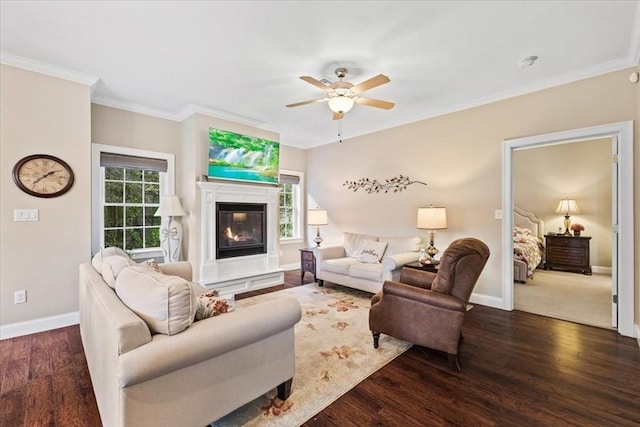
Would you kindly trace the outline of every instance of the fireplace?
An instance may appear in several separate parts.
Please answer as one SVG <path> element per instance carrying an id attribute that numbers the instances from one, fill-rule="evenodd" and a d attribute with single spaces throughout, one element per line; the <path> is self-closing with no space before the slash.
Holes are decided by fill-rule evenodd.
<path id="1" fill-rule="evenodd" d="M 267 253 L 266 246 L 266 204 L 242 203 L 231 203 L 217 202 L 216 207 L 216 226 L 217 234 L 216 259 L 220 259 Z"/>
<path id="2" fill-rule="evenodd" d="M 198 267 L 195 269 L 194 280 L 212 289 L 216 289 L 223 295 L 239 293 L 284 284 L 284 269 L 279 266 L 279 233 L 278 212 L 279 188 L 275 186 L 238 184 L 216 181 L 215 182 L 197 182 L 200 192 L 200 228 L 197 234 L 200 244 L 200 253 L 195 261 Z"/>

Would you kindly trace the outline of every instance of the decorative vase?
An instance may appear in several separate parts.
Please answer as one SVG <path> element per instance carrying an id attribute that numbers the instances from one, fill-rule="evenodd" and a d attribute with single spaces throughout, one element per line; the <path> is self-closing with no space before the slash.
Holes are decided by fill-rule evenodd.
<path id="1" fill-rule="evenodd" d="M 575 231 L 573 233 L 574 237 L 579 237 L 581 233 L 581 231 L 577 230 L 573 230 Z"/>
<path id="2" fill-rule="evenodd" d="M 421 264 L 426 264 L 428 259 L 428 256 L 425 249 L 423 247 L 420 249 L 418 261 Z"/>

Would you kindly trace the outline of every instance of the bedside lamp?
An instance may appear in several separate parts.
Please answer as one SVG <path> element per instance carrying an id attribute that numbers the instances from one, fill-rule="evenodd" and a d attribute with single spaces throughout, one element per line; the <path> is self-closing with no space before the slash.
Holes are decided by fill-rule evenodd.
<path id="1" fill-rule="evenodd" d="M 160 230 L 160 237 L 165 263 L 180 261 L 181 247 L 183 234 L 183 230 L 180 223 L 173 218 L 186 215 L 182 207 L 178 196 L 174 195 L 166 195 L 161 197 L 160 205 L 154 215 L 163 217 Z"/>
<path id="2" fill-rule="evenodd" d="M 447 223 L 446 208 L 442 207 L 434 207 L 431 205 L 427 207 L 418 208 L 417 221 L 417 229 L 425 229 L 429 230 L 429 234 L 430 244 L 426 251 L 429 256 L 429 260 L 428 263 L 433 264 L 439 263 L 433 257 L 440 251 L 434 246 L 435 230 L 447 229 Z"/>
<path id="3" fill-rule="evenodd" d="M 320 236 L 319 229 L 320 226 L 328 225 L 328 220 L 327 211 L 324 209 L 310 209 L 308 212 L 308 226 L 316 226 L 317 230 L 316 238 L 313 240 L 318 248 L 323 240 Z"/>
<path id="4" fill-rule="evenodd" d="M 569 229 L 571 225 L 570 216 L 572 214 L 576 214 L 580 213 L 580 211 L 575 200 L 566 198 L 566 199 L 560 201 L 555 213 L 564 214 L 564 223 L 565 229 L 564 236 L 571 236 Z"/>

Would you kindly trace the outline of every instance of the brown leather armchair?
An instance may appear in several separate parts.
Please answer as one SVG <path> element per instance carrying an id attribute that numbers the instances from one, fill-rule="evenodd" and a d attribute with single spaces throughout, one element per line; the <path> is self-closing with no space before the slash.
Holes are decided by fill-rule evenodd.
<path id="1" fill-rule="evenodd" d="M 478 278 L 486 263 L 490 253 L 489 248 L 480 240 L 473 238 L 463 238 L 452 242 L 442 255 L 438 273 L 434 273 L 405 267 L 401 273 L 400 282 L 385 281 L 382 291 L 373 296 L 369 316 L 369 327 L 373 334 L 374 347 L 378 349 L 380 333 L 383 333 L 422 346 L 446 352 L 452 369 L 460 370 L 457 357 L 459 342 L 462 338 L 461 329 L 466 312 L 467 303 Z"/>

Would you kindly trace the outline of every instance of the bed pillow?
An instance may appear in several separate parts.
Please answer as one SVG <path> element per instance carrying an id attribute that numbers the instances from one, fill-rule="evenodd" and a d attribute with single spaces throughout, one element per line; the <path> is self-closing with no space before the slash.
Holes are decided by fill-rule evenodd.
<path id="1" fill-rule="evenodd" d="M 115 289 L 118 296 L 127 307 L 144 320 L 153 334 L 175 335 L 191 325 L 194 320 L 196 311 L 196 285 L 180 277 L 162 274 L 146 266 L 140 265 L 134 265 L 123 269 L 117 277 Z"/>
<path id="2" fill-rule="evenodd" d="M 365 263 L 379 263 L 383 256 L 387 247 L 387 242 L 376 242 L 367 240 L 362 243 L 361 251 L 358 258 L 359 261 Z"/>

